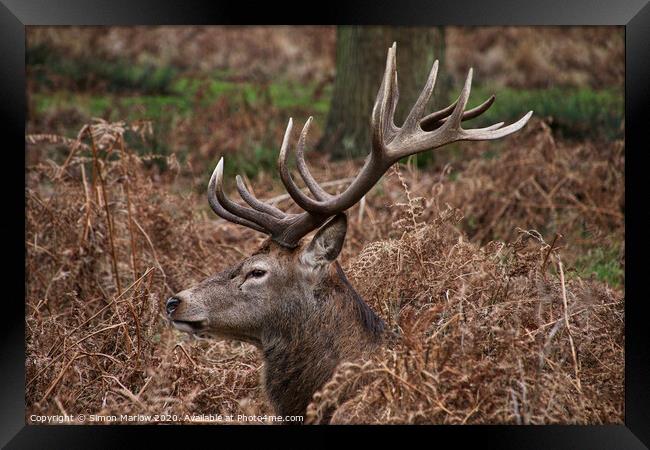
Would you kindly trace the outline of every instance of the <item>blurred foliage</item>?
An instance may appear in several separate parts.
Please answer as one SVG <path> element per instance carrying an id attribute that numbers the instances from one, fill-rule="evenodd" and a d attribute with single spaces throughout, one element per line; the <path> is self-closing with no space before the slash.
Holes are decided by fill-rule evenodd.
<path id="1" fill-rule="evenodd" d="M 144 143 L 135 139 L 128 144 L 139 153 L 151 151 L 162 154 L 177 153 L 182 160 L 193 149 L 186 147 L 169 147 L 181 122 L 192 122 L 198 127 L 207 125 L 204 115 L 209 111 L 211 105 L 224 99 L 232 116 L 249 111 L 256 111 L 256 120 L 283 131 L 289 116 L 294 115 L 300 122 L 311 114 L 318 123 L 322 123 L 326 115 L 332 86 L 327 86 L 319 96 L 315 96 L 316 85 L 305 85 L 287 81 L 280 81 L 261 87 L 251 83 L 233 82 L 216 79 L 197 79 L 181 76 L 169 86 L 170 94 L 126 94 L 59 91 L 36 93 L 32 94 L 31 102 L 36 116 L 54 115 L 58 111 L 73 110 L 87 122 L 92 117 L 100 117 L 109 121 L 147 119 L 153 121 L 154 133 L 151 141 Z M 252 177 L 261 169 L 273 170 L 280 143 L 271 129 L 263 139 L 241 147 L 225 170 L 242 171 Z M 73 137 L 80 124 L 71 123 L 69 129 L 57 130 L 62 134 Z M 282 113 L 264 121 L 269 107 Z M 243 128 L 237 132 L 241 135 L 232 137 L 238 140 L 245 138 L 249 131 Z M 208 136 L 212 130 L 206 129 L 204 133 Z"/>
<path id="2" fill-rule="evenodd" d="M 507 122 L 519 119 L 526 112 L 532 109 L 537 117 L 548 119 L 552 128 L 566 138 L 604 137 L 608 139 L 617 139 L 623 137 L 624 95 L 622 88 L 609 88 L 597 90 L 586 87 L 580 88 L 515 89 L 505 87 L 495 88 L 476 86 L 473 90 L 473 98 L 477 99 L 476 103 L 496 92 L 496 100 L 492 107 L 475 121 L 476 126 L 485 126 L 501 121 Z"/>
<path id="3" fill-rule="evenodd" d="M 113 92 L 136 91 L 146 93 L 165 93 L 169 92 L 172 80 L 177 76 L 178 70 L 171 66 L 157 66 L 150 64 L 135 64 L 127 59 L 83 58 L 70 58 L 44 45 L 38 45 L 26 48 L 26 61 L 30 71 L 30 76 L 40 89 L 60 88 L 64 86 L 77 90 L 104 89 Z"/>
<path id="4" fill-rule="evenodd" d="M 136 63 L 131 59 L 119 57 L 65 55 L 62 50 L 41 43 L 26 47 L 30 102 L 29 132 L 53 131 L 73 138 L 82 123 L 87 123 L 93 117 L 100 117 L 109 121 L 146 119 L 153 120 L 154 130 L 152 140 L 146 143 L 136 140 L 128 144 L 138 152 L 149 151 L 165 155 L 175 152 L 181 161 L 194 157 L 199 171 L 208 171 L 219 155 L 230 154 L 226 172 L 242 172 L 253 178 L 259 170 L 267 170 L 275 177 L 275 160 L 287 119 L 292 116 L 299 124 L 312 114 L 315 120 L 311 140 L 315 143 L 325 123 L 332 93 L 332 79 L 309 81 L 275 77 L 268 81 L 246 78 L 230 70 L 190 71 L 171 65 L 155 65 L 151 63 Z M 599 89 L 588 87 L 520 88 L 475 84 L 469 106 L 474 107 L 494 92 L 498 101 L 483 115 L 465 126 L 480 127 L 501 121 L 510 122 L 517 120 L 531 108 L 537 117 L 544 118 L 558 136 L 570 139 L 617 139 L 623 136 L 624 95 L 621 88 L 612 86 Z M 435 158 L 439 161 L 459 155 L 459 146 L 453 143 L 443 152 L 429 152 L 410 159 L 418 168 L 430 165 Z M 495 142 L 482 156 L 486 158 L 497 156 L 501 143 Z M 195 152 L 198 147 L 211 147 L 203 152 Z M 221 104 L 216 112 L 214 104 Z M 231 143 L 224 147 L 224 140 Z"/>
<path id="5" fill-rule="evenodd" d="M 556 136 L 570 140 L 595 139 L 613 140 L 624 138 L 624 96 L 622 90 L 618 88 L 593 89 L 588 87 L 574 88 L 520 89 L 505 87 L 494 87 L 477 84 L 472 86 L 472 92 L 467 109 L 477 106 L 491 95 L 496 93 L 496 100 L 489 110 L 477 118 L 464 123 L 464 128 L 480 128 L 500 122 L 511 123 L 521 118 L 527 111 L 534 110 L 534 117 L 543 119 L 548 123 Z M 420 168 L 425 167 L 438 158 L 441 152 L 426 152 L 409 158 Z M 489 159 L 496 157 L 499 149 L 502 145 L 502 141 L 492 141 L 489 149 L 482 154 L 482 158 Z M 458 144 L 450 144 L 445 150 L 449 158 L 463 157 Z M 450 97 L 449 104 L 456 99 Z"/>
<path id="6" fill-rule="evenodd" d="M 582 278 L 588 278 L 593 276 L 597 279 L 607 283 L 612 287 L 619 288 L 624 286 L 624 268 L 621 263 L 620 244 L 619 245 L 603 246 L 595 247 L 587 250 L 585 254 L 581 255 L 576 259 L 575 266 L 578 276 Z"/>
<path id="7" fill-rule="evenodd" d="M 28 127 L 34 132 L 43 127 L 44 121 L 49 131 L 74 138 L 81 125 L 95 116 L 109 121 L 146 119 L 153 121 L 154 133 L 148 142 L 126 137 L 130 147 L 139 153 L 150 152 L 165 155 L 175 152 L 180 160 L 184 161 L 202 145 L 210 145 L 217 154 L 231 154 L 226 169 L 227 173 L 240 172 L 252 178 L 261 170 L 273 171 L 280 143 L 277 134 L 285 128 L 288 117 L 292 116 L 301 121 L 312 114 L 318 123 L 324 122 L 331 94 L 331 84 L 315 83 L 303 83 L 288 79 L 277 79 L 272 82 L 245 81 L 223 70 L 206 73 L 182 72 L 172 67 L 168 68 L 133 63 L 125 59 L 77 58 L 66 58 L 43 45 L 28 48 L 27 54 L 30 106 Z M 206 142 L 220 133 L 227 133 L 233 142 L 229 148 L 219 148 L 222 141 Z M 206 172 L 217 159 L 214 154 L 208 154 L 197 169 Z M 263 130 L 252 130 L 238 123 L 254 122 L 264 126 Z M 214 105 L 223 105 L 221 109 L 214 111 Z M 56 159 L 64 156 L 51 154 Z"/>

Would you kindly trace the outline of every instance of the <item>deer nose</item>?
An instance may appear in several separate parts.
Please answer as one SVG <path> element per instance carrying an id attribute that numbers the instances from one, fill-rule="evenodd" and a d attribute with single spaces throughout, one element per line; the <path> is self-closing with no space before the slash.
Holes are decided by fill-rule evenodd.
<path id="1" fill-rule="evenodd" d="M 176 310 L 178 306 L 181 302 L 181 300 L 176 297 L 172 297 L 167 300 L 166 305 L 166 310 L 168 315 L 170 315 Z"/>

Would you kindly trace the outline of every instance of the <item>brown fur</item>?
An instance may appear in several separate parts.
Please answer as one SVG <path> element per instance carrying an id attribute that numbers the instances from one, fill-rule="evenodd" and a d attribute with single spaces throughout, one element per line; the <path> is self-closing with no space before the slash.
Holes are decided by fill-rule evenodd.
<path id="1" fill-rule="evenodd" d="M 305 308 L 290 322 L 287 335 L 274 336 L 265 341 L 263 349 L 265 361 L 265 387 L 270 400 L 280 415 L 303 415 L 313 395 L 331 376 L 337 365 L 343 360 L 353 359 L 372 349 L 380 342 L 384 324 L 361 299 L 345 279 L 341 279 L 338 271 L 332 271 L 315 292 L 316 303 L 313 308 Z"/>

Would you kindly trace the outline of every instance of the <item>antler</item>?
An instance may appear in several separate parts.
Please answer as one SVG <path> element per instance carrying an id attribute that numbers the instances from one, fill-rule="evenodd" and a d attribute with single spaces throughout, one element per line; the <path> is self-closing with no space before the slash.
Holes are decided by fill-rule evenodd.
<path id="1" fill-rule="evenodd" d="M 489 140 L 501 138 L 520 130 L 532 116 L 532 110 L 515 123 L 505 127 L 503 122 L 484 128 L 464 130 L 461 126 L 462 122 L 476 117 L 488 110 L 495 100 L 494 95 L 478 107 L 465 111 L 470 92 L 473 71 L 470 69 L 463 88 L 458 99 L 446 108 L 425 116 L 424 110 L 432 94 L 438 69 L 438 60 L 434 62 L 425 86 L 401 127 L 395 125 L 394 118 L 398 97 L 396 62 L 396 43 L 388 51 L 385 73 L 373 108 L 371 120 L 372 136 L 372 149 L 360 172 L 344 192 L 336 196 L 331 195 L 321 188 L 309 171 L 304 159 L 304 148 L 307 134 L 312 121 L 311 116 L 306 122 L 301 133 L 296 150 L 297 168 L 313 198 L 304 193 L 295 183 L 287 167 L 288 143 L 294 122 L 290 118 L 284 137 L 278 161 L 278 167 L 281 179 L 289 195 L 305 212 L 298 214 L 288 214 L 258 200 L 246 188 L 241 178 L 237 175 L 237 188 L 242 198 L 251 208 L 241 206 L 227 198 L 223 192 L 223 157 L 219 162 L 211 178 L 208 190 L 209 201 L 212 208 L 218 215 L 228 220 L 268 234 L 279 244 L 289 247 L 295 247 L 303 236 L 322 225 L 328 218 L 346 210 L 358 202 L 377 182 L 390 166 L 403 157 L 463 140 Z"/>

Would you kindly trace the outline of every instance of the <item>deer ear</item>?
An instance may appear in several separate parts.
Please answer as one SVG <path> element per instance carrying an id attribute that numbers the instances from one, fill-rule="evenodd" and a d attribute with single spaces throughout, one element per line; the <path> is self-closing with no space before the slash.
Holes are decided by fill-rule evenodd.
<path id="1" fill-rule="evenodd" d="M 347 219 L 345 214 L 342 213 L 337 215 L 320 228 L 302 254 L 301 259 L 304 263 L 313 267 L 329 264 L 336 259 L 342 249 L 346 234 L 347 228 Z"/>

